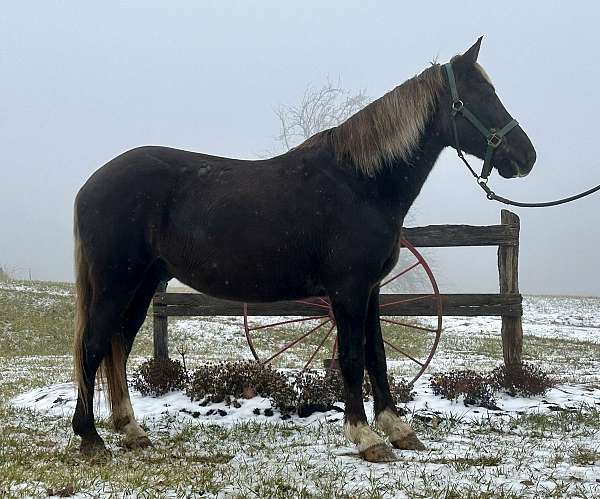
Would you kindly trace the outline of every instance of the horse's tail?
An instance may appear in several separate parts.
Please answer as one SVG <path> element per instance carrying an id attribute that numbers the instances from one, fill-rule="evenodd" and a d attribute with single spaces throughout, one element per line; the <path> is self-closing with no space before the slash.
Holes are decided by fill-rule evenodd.
<path id="1" fill-rule="evenodd" d="M 88 261 L 83 249 L 80 237 L 77 214 L 77 204 L 75 205 L 74 228 L 74 251 L 75 273 L 76 280 L 75 287 L 75 320 L 74 343 L 74 363 L 75 379 L 79 388 L 82 402 L 86 406 L 88 386 L 85 382 L 84 360 L 85 354 L 85 349 L 84 338 L 89 320 L 89 310 L 93 292 L 90 276 L 90 270 Z"/>
<path id="2" fill-rule="evenodd" d="M 77 216 L 75 212 L 75 226 L 74 230 L 75 246 L 76 301 L 75 333 L 74 338 L 74 356 L 75 378 L 81 392 L 84 408 L 87 404 L 87 394 L 89 386 L 85 379 L 86 374 L 84 366 L 85 350 L 85 338 L 90 320 L 90 310 L 93 297 L 93 283 L 90 270 L 90 263 L 87 257 L 80 238 Z M 104 356 L 98 370 L 98 382 L 105 387 L 105 391 L 113 414 L 115 406 L 123 397 L 127 391 L 125 370 L 126 358 L 122 335 L 117 331 L 107 331 L 106 333 L 111 335 L 110 347 Z"/>
<path id="3" fill-rule="evenodd" d="M 104 357 L 98 372 L 98 380 L 104 386 L 107 399 L 110 406 L 113 419 L 113 423 L 116 427 L 119 423 L 115 418 L 118 416 L 115 410 L 127 393 L 126 368 L 126 356 L 121 334 L 116 333 L 112 335 L 110 348 Z"/>

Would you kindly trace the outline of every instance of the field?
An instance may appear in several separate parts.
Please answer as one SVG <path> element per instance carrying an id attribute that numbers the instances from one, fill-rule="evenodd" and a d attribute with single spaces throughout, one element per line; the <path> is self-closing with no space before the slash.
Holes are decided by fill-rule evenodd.
<path id="1" fill-rule="evenodd" d="M 71 341 L 73 314 L 73 292 L 71 284 L 27 282 L 0 283 L 0 497 L 37 497 L 51 494 L 80 497 L 337 497 L 370 498 L 386 497 L 493 498 L 532 497 L 600 497 L 600 298 L 525 297 L 525 358 L 560 379 L 559 385 L 544 396 L 527 399 L 498 394 L 499 411 L 468 406 L 433 396 L 426 377 L 416 385 L 416 399 L 406 405 L 407 417 L 429 449 L 424 452 L 397 452 L 398 462 L 380 465 L 363 463 L 342 436 L 340 412 L 317 413 L 307 418 L 281 419 L 277 411 L 270 417 L 263 414 L 270 401 L 258 398 L 244 401 L 239 409 L 218 404 L 202 408 L 178 392 L 156 399 L 133 394 L 133 405 L 156 446 L 148 450 L 127 452 L 120 445 L 120 436 L 112 432 L 104 418 L 98 426 L 112 453 L 112 459 L 85 459 L 78 454 L 78 439 L 71 434 L 70 419 L 75 394 L 71 382 Z M 447 318 L 443 338 L 429 372 L 466 368 L 485 370 L 498 366 L 501 357 L 500 320 L 485 318 Z M 221 318 L 204 321 L 196 319 L 173 320 L 170 325 L 172 355 L 184 348 L 189 368 L 207 360 L 250 358 L 239 318 Z M 138 336 L 129 369 L 148 358 L 152 348 L 149 321 Z M 389 364 L 394 373 L 407 374 L 407 364 L 396 357 Z M 409 335 L 404 338 L 414 353 L 424 348 L 421 339 Z M 300 367 L 302 351 L 285 359 L 286 367 Z M 106 418 L 106 411 L 99 401 L 99 416 Z M 401 337 L 406 332 L 389 331 Z"/>

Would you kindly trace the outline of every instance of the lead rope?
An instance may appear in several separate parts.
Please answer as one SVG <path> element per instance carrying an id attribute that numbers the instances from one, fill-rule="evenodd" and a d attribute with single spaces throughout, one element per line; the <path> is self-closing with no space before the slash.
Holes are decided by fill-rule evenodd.
<path id="1" fill-rule="evenodd" d="M 488 187 L 486 183 L 477 181 L 479 186 L 486 192 L 487 199 L 499 202 L 508 205 L 520 207 L 549 207 L 564 204 L 587 196 L 600 190 L 600 184 L 588 190 L 572 196 L 553 201 L 532 203 L 514 201 L 498 195 Z"/>

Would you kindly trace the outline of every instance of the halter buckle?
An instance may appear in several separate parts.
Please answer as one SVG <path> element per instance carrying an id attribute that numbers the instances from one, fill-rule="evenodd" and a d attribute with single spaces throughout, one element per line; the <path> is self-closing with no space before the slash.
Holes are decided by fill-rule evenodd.
<path id="1" fill-rule="evenodd" d="M 461 112 L 464 107 L 464 104 L 462 100 L 459 99 L 452 102 L 452 108 L 455 113 Z"/>
<path id="2" fill-rule="evenodd" d="M 495 148 L 496 148 L 501 144 L 503 136 L 499 135 L 494 131 L 493 131 L 489 137 L 487 139 L 487 143 L 490 147 Z"/>

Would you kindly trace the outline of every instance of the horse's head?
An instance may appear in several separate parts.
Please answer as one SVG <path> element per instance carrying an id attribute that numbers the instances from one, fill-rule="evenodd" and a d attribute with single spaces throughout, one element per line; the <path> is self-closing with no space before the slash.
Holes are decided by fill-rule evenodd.
<path id="1" fill-rule="evenodd" d="M 497 95 L 493 84 L 487 74 L 477 62 L 481 41 L 480 37 L 476 43 L 463 54 L 456 56 L 442 68 L 448 87 L 442 102 L 442 113 L 448 144 L 461 149 L 484 160 L 484 177 L 488 176 L 492 167 L 496 168 L 502 177 L 509 178 L 528 175 L 536 161 L 536 152 L 528 136 L 507 111 Z"/>

